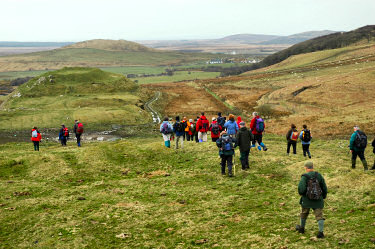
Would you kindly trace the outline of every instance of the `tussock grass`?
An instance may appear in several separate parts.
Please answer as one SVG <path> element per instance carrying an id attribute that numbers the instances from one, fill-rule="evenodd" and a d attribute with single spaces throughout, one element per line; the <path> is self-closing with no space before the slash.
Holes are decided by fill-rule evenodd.
<path id="1" fill-rule="evenodd" d="M 311 149 L 314 162 L 318 171 L 322 173 L 328 184 L 329 192 L 324 213 L 326 217 L 325 239 L 317 241 L 313 239 L 317 230 L 317 225 L 313 217 L 309 217 L 306 232 L 303 236 L 294 231 L 300 209 L 298 202 L 297 185 L 303 170 L 304 157 L 298 144 L 298 156 L 285 156 L 286 143 L 282 137 L 267 135 L 265 141 L 269 148 L 267 152 L 252 151 L 250 158 L 250 171 L 240 172 L 237 158 L 237 172 L 235 178 L 221 177 L 218 152 L 214 143 L 197 144 L 185 142 L 185 149 L 177 151 L 163 147 L 161 136 L 126 139 L 121 141 L 85 144 L 79 149 L 69 143 L 65 149 L 54 143 L 42 143 L 40 152 L 34 152 L 31 143 L 10 143 L 0 146 L 0 222 L 0 241 L 3 248 L 28 248 L 32 247 L 51 248 L 134 248 L 141 247 L 164 248 L 195 248 L 199 247 L 246 248 L 370 248 L 375 246 L 370 240 L 375 235 L 374 206 L 375 195 L 373 189 L 375 178 L 374 172 L 364 173 L 359 163 L 357 170 L 350 170 L 350 159 L 345 146 L 347 142 L 339 140 L 326 141 L 314 140 Z M 367 150 L 368 162 L 374 158 Z"/>

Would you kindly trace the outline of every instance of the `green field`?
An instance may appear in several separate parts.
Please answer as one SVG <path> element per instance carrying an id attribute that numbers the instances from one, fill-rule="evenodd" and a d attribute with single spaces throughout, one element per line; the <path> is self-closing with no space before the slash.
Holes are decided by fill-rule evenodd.
<path id="1" fill-rule="evenodd" d="M 360 164 L 356 170 L 350 170 L 350 161 L 346 146 L 348 141 L 335 140 L 329 141 L 314 140 L 311 149 L 316 168 L 325 177 L 329 191 L 324 211 L 326 239 L 316 240 L 317 225 L 312 215 L 307 222 L 306 233 L 302 235 L 293 230 L 298 221 L 300 209 L 297 188 L 300 177 L 304 172 L 300 143 L 297 156 L 285 157 L 286 138 L 267 135 L 264 141 L 270 149 L 266 152 L 252 152 L 250 158 L 250 171 L 240 171 L 236 157 L 237 171 L 234 178 L 221 177 L 217 147 L 212 143 L 185 143 L 185 150 L 176 151 L 164 147 L 160 136 L 127 139 L 122 141 L 84 144 L 82 148 L 78 148 L 70 141 L 65 149 L 55 143 L 41 143 L 40 152 L 34 152 L 31 143 L 10 143 L 0 146 L 0 222 L 0 239 L 2 248 L 222 248 L 374 248 L 375 226 L 374 220 L 375 212 L 374 172 L 364 172 Z M 373 156 L 367 151 L 368 162 L 372 162 Z"/>
<path id="2" fill-rule="evenodd" d="M 211 72 L 191 71 L 177 71 L 171 76 L 160 76 L 144 77 L 134 78 L 134 80 L 137 80 L 139 84 L 146 84 L 157 83 L 168 82 L 189 81 L 199 79 L 206 79 L 218 77 L 221 74 L 218 72 Z"/>
<path id="3" fill-rule="evenodd" d="M 67 68 L 60 70 L 46 73 L 37 77 L 22 85 L 17 90 L 7 97 L 7 101 L 3 104 L 3 108 L 0 112 L 0 127 L 4 130 L 18 130 L 29 129 L 34 126 L 42 128 L 47 128 L 58 127 L 64 123 L 72 124 L 75 119 L 79 119 L 86 124 L 88 128 L 99 130 L 107 128 L 114 124 L 120 125 L 146 123 L 150 122 L 151 118 L 147 111 L 140 108 L 138 105 L 143 103 L 138 87 L 134 82 L 127 79 L 122 75 L 105 72 L 98 69 L 86 68 Z M 52 82 L 50 82 L 50 74 L 52 78 Z"/>

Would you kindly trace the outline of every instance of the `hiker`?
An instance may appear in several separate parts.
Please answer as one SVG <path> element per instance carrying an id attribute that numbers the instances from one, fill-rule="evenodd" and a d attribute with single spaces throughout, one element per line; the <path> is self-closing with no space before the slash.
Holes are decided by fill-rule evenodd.
<path id="1" fill-rule="evenodd" d="M 240 122 L 241 124 L 242 120 L 241 116 L 238 116 L 237 118 L 237 122 L 236 122 L 238 126 L 239 128 L 240 126 Z"/>
<path id="2" fill-rule="evenodd" d="M 185 133 L 185 128 L 186 122 L 184 122 L 184 123 L 180 121 L 180 117 L 178 115 L 175 119 L 176 121 L 173 127 L 173 130 L 176 136 L 175 138 L 176 140 L 175 148 L 178 149 L 179 140 L 180 142 L 181 140 L 181 149 L 183 149 L 183 137 Z"/>
<path id="3" fill-rule="evenodd" d="M 301 140 L 303 151 L 303 155 L 305 158 L 307 154 L 310 159 L 311 159 L 311 152 L 310 154 L 309 148 L 311 141 L 312 138 L 311 131 L 307 129 L 307 125 L 303 125 L 303 129 L 300 134 L 299 137 Z"/>
<path id="4" fill-rule="evenodd" d="M 322 175 L 318 172 L 314 171 L 313 162 L 305 162 L 304 166 L 307 173 L 302 175 L 298 187 L 298 192 L 301 197 L 300 202 L 302 209 L 300 216 L 300 225 L 296 225 L 296 230 L 300 233 L 305 233 L 305 224 L 311 208 L 313 209 L 316 220 L 317 220 L 319 231 L 316 238 L 324 238 L 324 234 L 323 232 L 324 226 L 324 222 L 325 218 L 323 216 L 324 200 L 327 195 L 327 187 L 324 179 Z"/>
<path id="5" fill-rule="evenodd" d="M 250 130 L 246 128 L 245 123 L 244 121 L 240 122 L 240 128 L 236 136 L 236 140 L 239 147 L 240 153 L 240 159 L 242 167 L 242 170 L 246 170 L 249 169 L 249 157 L 251 145 L 251 141 L 253 140 L 253 135 Z"/>
<path id="6" fill-rule="evenodd" d="M 67 126 L 66 128 L 64 124 L 60 126 L 63 128 L 60 129 L 59 134 L 59 140 L 61 141 L 61 145 L 64 146 L 66 146 L 67 140 L 69 136 L 69 132 Z"/>
<path id="7" fill-rule="evenodd" d="M 297 142 L 299 135 L 298 130 L 297 132 L 296 126 L 295 124 L 291 124 L 291 129 L 287 132 L 286 136 L 287 142 L 287 155 L 289 155 L 290 151 L 290 147 L 293 146 L 293 154 L 296 154 L 296 148 Z"/>
<path id="8" fill-rule="evenodd" d="M 234 149 L 237 145 L 236 143 L 236 139 L 231 137 L 227 135 L 225 131 L 223 131 L 220 138 L 216 141 L 216 144 L 219 149 L 219 155 L 221 159 L 221 174 L 223 175 L 227 174 L 225 172 L 226 165 L 227 163 L 228 171 L 228 176 L 231 177 L 233 176 L 232 168 L 233 164 L 233 157 L 235 153 Z"/>
<path id="9" fill-rule="evenodd" d="M 168 148 L 170 148 L 170 143 L 171 135 L 173 132 L 173 128 L 171 124 L 169 122 L 169 118 L 167 117 L 166 116 L 163 120 L 162 124 L 160 126 L 160 131 L 162 134 L 164 142 L 164 145 Z"/>
<path id="10" fill-rule="evenodd" d="M 190 123 L 187 119 L 187 117 L 184 117 L 182 122 L 183 122 L 186 127 L 185 129 L 184 138 L 185 141 L 185 137 L 187 141 L 190 141 L 190 137 L 189 133 L 190 127 Z"/>
<path id="11" fill-rule="evenodd" d="M 375 137 L 373 141 L 372 140 L 373 154 L 375 154 Z M 375 158 L 374 160 L 374 164 L 372 168 L 371 169 L 371 170 L 375 170 Z"/>
<path id="12" fill-rule="evenodd" d="M 260 152 L 263 147 L 263 151 L 267 151 L 268 150 L 266 146 L 263 142 L 262 140 L 263 136 L 263 131 L 264 133 L 265 127 L 264 120 L 259 116 L 257 112 L 253 112 L 252 114 L 253 118 L 251 121 L 250 126 L 251 131 L 253 135 L 252 147 L 256 147 L 256 143 L 258 143 L 258 147 L 257 147 Z"/>
<path id="13" fill-rule="evenodd" d="M 174 141 L 175 139 L 174 132 L 171 133 L 170 141 Z M 171 118 L 169 118 L 169 122 L 172 126 L 173 128 L 174 124 L 173 119 Z"/>
<path id="14" fill-rule="evenodd" d="M 34 147 L 34 151 L 39 151 L 39 144 L 42 138 L 42 137 L 37 127 L 33 127 L 33 129 L 31 131 L 31 140 L 33 143 Z"/>
<path id="15" fill-rule="evenodd" d="M 367 138 L 366 134 L 362 131 L 361 131 L 359 126 L 354 126 L 353 128 L 354 132 L 351 136 L 350 143 L 349 148 L 350 146 L 350 151 L 352 154 L 352 169 L 355 169 L 357 156 L 359 157 L 362 162 L 365 171 L 368 170 L 367 162 L 365 158 L 365 154 L 364 153 L 367 146 Z"/>
<path id="16" fill-rule="evenodd" d="M 78 121 L 80 120 L 75 120 L 75 124 L 73 128 L 73 133 L 74 131 L 77 141 L 78 148 L 79 147 L 81 147 L 81 136 L 84 130 L 83 128 L 83 124 Z"/>
<path id="17" fill-rule="evenodd" d="M 197 124 L 198 119 L 194 119 L 193 127 L 191 128 L 195 131 L 193 131 L 194 135 L 194 139 L 197 144 L 199 141 L 198 137 Z"/>
<path id="18" fill-rule="evenodd" d="M 232 114 L 229 115 L 229 120 L 225 123 L 224 127 L 226 128 L 226 134 L 234 139 L 236 134 L 239 129 L 239 128 L 235 120 L 235 116 Z"/>
<path id="19" fill-rule="evenodd" d="M 209 122 L 205 116 L 203 111 L 201 114 L 201 117 L 198 119 L 196 127 L 196 131 L 198 131 L 198 138 L 199 142 L 207 142 L 207 132 L 209 129 Z"/>
<path id="20" fill-rule="evenodd" d="M 188 128 L 189 128 L 188 132 L 189 138 L 190 136 L 190 141 L 194 141 L 194 139 L 196 131 L 195 123 L 194 123 L 193 119 L 189 119 L 189 124 L 190 124 Z"/>
<path id="21" fill-rule="evenodd" d="M 210 126 L 210 127 L 212 142 L 216 142 L 220 137 L 220 134 L 223 129 L 219 124 L 216 118 L 214 117 L 212 118 L 212 122 Z"/>
<path id="22" fill-rule="evenodd" d="M 222 116 L 221 112 L 218 113 L 217 121 L 219 125 L 223 128 L 225 123 L 225 118 L 223 117 Z"/>

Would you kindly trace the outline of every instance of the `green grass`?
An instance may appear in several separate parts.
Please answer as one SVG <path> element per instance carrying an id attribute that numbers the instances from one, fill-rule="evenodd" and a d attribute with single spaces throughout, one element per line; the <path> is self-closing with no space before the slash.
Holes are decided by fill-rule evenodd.
<path id="1" fill-rule="evenodd" d="M 221 177 L 217 149 L 213 143 L 185 143 L 185 150 L 177 151 L 163 147 L 161 136 L 127 139 L 122 141 L 85 144 L 78 150 L 71 141 L 65 149 L 55 143 L 42 143 L 40 152 L 33 152 L 31 143 L 11 143 L 0 146 L 0 222 L 0 239 L 2 248 L 199 248 L 369 248 L 373 248 L 375 244 L 369 240 L 375 237 L 374 172 L 364 173 L 360 166 L 355 170 L 350 170 L 350 161 L 346 148 L 347 141 L 314 141 L 311 148 L 316 169 L 325 177 L 329 191 L 324 214 L 327 218 L 325 224 L 325 240 L 313 241 L 318 226 L 311 215 L 308 220 L 305 235 L 294 232 L 300 210 L 297 187 L 300 177 L 304 172 L 300 143 L 297 156 L 285 156 L 285 142 L 283 137 L 266 135 L 265 142 L 270 150 L 266 152 L 252 152 L 250 158 L 250 172 L 239 171 L 237 158 L 237 172 L 235 178 Z M 368 151 L 366 155 L 369 161 L 372 156 Z"/>
<path id="2" fill-rule="evenodd" d="M 170 82 L 187 81 L 199 79 L 205 79 L 214 78 L 220 75 L 220 73 L 218 72 L 211 72 L 191 71 L 181 71 L 177 71 L 171 76 L 162 76 L 146 77 L 134 78 L 134 80 L 137 80 L 139 84 L 148 84 L 155 83 Z"/>
<path id="3" fill-rule="evenodd" d="M 143 101 L 139 93 L 137 85 L 133 82 L 121 75 L 105 72 L 98 69 L 88 68 L 66 68 L 61 70 L 47 73 L 33 79 L 18 88 L 16 92 L 9 96 L 1 111 L 0 120 L 0 129 L 15 130 L 29 129 L 34 126 L 45 128 L 59 127 L 62 123 L 72 124 L 75 119 L 80 119 L 89 129 L 107 129 L 112 124 L 136 124 L 149 122 L 151 118 L 149 114 L 137 105 Z M 49 75 L 53 76 L 53 82 L 49 82 Z M 21 97 L 13 97 L 19 93 Z"/>
<path id="4" fill-rule="evenodd" d="M 25 71 L 7 72 L 0 72 L 0 80 L 12 80 L 18 78 L 31 77 L 35 77 L 42 74 L 48 72 L 45 70 L 42 70 L 38 71 Z"/>

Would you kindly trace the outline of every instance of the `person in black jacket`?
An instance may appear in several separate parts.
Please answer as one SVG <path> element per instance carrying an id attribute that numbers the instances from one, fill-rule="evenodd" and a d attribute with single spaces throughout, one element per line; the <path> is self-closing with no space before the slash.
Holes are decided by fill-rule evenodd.
<path id="1" fill-rule="evenodd" d="M 287 132 L 286 136 L 287 142 L 287 155 L 289 155 L 290 151 L 290 147 L 293 146 L 293 154 L 296 154 L 296 150 L 297 142 L 299 135 L 298 130 L 297 132 L 296 126 L 295 124 L 291 124 L 291 129 Z"/>
<path id="2" fill-rule="evenodd" d="M 249 169 L 249 157 L 251 145 L 251 141 L 253 140 L 253 135 L 250 130 L 246 128 L 245 123 L 243 121 L 238 124 L 240 124 L 240 128 L 236 135 L 237 144 L 238 144 L 240 152 L 240 159 L 242 166 L 242 170 L 246 170 Z"/>
<path id="3" fill-rule="evenodd" d="M 374 140 L 372 142 L 373 150 L 374 155 L 375 153 L 375 137 Z M 371 169 L 371 170 L 375 170 L 375 158 L 374 160 L 374 164 L 372 168 Z"/>

